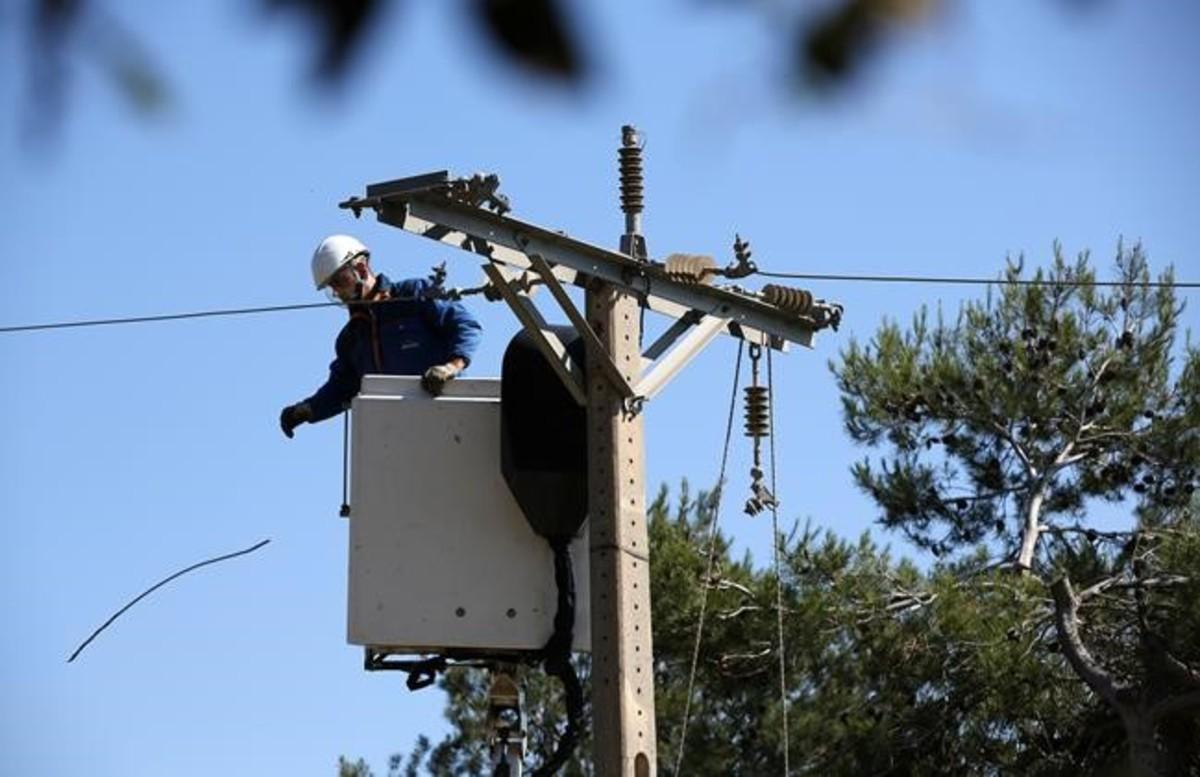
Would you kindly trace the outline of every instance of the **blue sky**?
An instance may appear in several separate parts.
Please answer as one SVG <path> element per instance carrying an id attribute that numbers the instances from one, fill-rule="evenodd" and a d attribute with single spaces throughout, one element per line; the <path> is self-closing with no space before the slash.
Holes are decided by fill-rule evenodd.
<path id="1" fill-rule="evenodd" d="M 372 247 L 377 266 L 395 276 L 419 275 L 446 259 L 454 286 L 480 282 L 471 258 L 338 210 L 335 203 L 371 182 L 442 168 L 498 172 L 517 216 L 613 246 L 623 226 L 616 202 L 615 151 L 622 123 L 636 123 L 648 139 L 646 233 L 653 256 L 684 250 L 728 259 L 735 230 L 750 239 L 758 265 L 774 271 L 995 275 L 1007 254 L 1044 263 L 1056 238 L 1070 254 L 1087 248 L 1107 268 L 1119 238 L 1142 239 L 1156 268 L 1172 262 L 1186 280 L 1200 278 L 1200 127 L 1195 40 L 1200 14 L 1190 4 L 1109 0 L 1082 14 L 1059 2 L 954 2 L 934 23 L 899 36 L 851 91 L 834 100 L 793 99 L 784 82 L 786 33 L 757 11 L 679 1 L 575 4 L 600 70 L 598 84 L 582 95 L 566 94 L 515 74 L 483 45 L 456 3 L 407 3 L 382 21 L 345 90 L 329 96 L 308 87 L 304 27 L 291 18 L 264 19 L 241 3 L 105 5 L 142 39 L 171 86 L 167 111 L 139 118 L 87 57 L 73 57 L 67 114 L 53 142 L 24 141 L 27 53 L 12 3 L 0 10 L 0 102 L 9 108 L 0 127 L 0 210 L 10 270 L 0 293 L 0 325 L 316 301 L 307 276 L 310 251 L 327 232 L 353 231 Z M 440 692 L 408 693 L 399 677 L 362 672 L 360 651 L 344 643 L 346 525 L 339 517 L 341 424 L 303 427 L 291 442 L 276 427 L 279 408 L 308 394 L 323 378 L 343 313 L 329 309 L 262 316 L 0 335 L 0 485 L 6 541 L 0 556 L 0 745 L 6 772 L 53 775 L 333 774 L 337 755 L 365 756 L 378 768 L 421 733 L 442 733 Z M 783 515 L 854 536 L 872 525 L 873 511 L 849 483 L 848 466 L 863 453 L 846 442 L 827 361 L 853 337 L 866 338 L 884 316 L 905 320 L 922 304 L 954 310 L 970 289 L 821 283 L 813 291 L 846 305 L 844 328 L 776 361 L 777 441 Z M 717 469 L 736 344 L 722 338 L 647 408 L 647 485 L 711 484 Z M 183 577 L 131 610 L 71 665 L 64 660 L 79 641 L 128 598 L 175 569 L 270 538 L 259 553 Z M 471 302 L 488 335 L 470 373 L 494 376 L 515 323 L 502 306 Z M 734 507 L 721 520 L 740 546 L 762 560 L 769 547 L 769 522 L 747 519 Z M 749 446 L 738 444 L 730 464 L 732 494 L 740 501 L 748 479 Z M 1195 295 L 1186 322 L 1198 330 Z"/>

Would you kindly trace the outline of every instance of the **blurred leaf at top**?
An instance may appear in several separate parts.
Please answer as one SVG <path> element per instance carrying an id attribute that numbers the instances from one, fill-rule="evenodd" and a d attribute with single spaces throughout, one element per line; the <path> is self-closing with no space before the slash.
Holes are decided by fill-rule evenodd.
<path id="1" fill-rule="evenodd" d="M 370 22 L 379 15 L 380 7 L 384 5 L 383 0 L 261 0 L 269 10 L 284 9 L 300 11 L 311 16 L 320 40 L 314 66 L 314 76 L 326 81 L 337 81 L 344 77 L 355 53 L 361 46 Z"/>
<path id="2" fill-rule="evenodd" d="M 36 0 L 30 7 L 28 55 L 30 59 L 29 102 L 31 107 L 27 132 L 39 141 L 56 129 L 62 117 L 66 93 L 69 87 L 72 57 L 91 60 L 108 78 L 122 99 L 141 114 L 153 114 L 167 104 L 168 88 L 158 68 L 138 38 L 120 19 L 106 12 L 102 5 L 81 0 Z"/>
<path id="3" fill-rule="evenodd" d="M 923 21 L 940 5 L 942 0 L 847 0 L 831 7 L 815 17 L 802 19 L 797 31 L 796 69 L 806 82 L 817 87 L 827 88 L 841 85 L 859 72 L 888 34 L 904 25 Z"/>
<path id="4" fill-rule="evenodd" d="M 585 75 L 585 64 L 574 36 L 557 0 L 477 0 L 476 18 L 497 47 L 517 63 L 537 73 L 572 83 L 579 83 Z"/>

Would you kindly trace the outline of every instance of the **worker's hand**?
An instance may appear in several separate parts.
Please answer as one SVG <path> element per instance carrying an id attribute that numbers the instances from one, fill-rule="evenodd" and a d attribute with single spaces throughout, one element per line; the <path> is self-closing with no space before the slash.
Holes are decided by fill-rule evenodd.
<path id="1" fill-rule="evenodd" d="M 295 427 L 312 419 L 312 412 L 311 407 L 306 403 L 302 402 L 285 407 L 282 411 L 280 417 L 280 425 L 283 432 L 289 439 L 293 438 Z"/>
<path id="2" fill-rule="evenodd" d="M 421 381 L 423 387 L 431 396 L 440 396 L 446 384 L 460 372 L 461 368 L 454 360 L 444 364 L 436 365 L 426 370 Z"/>

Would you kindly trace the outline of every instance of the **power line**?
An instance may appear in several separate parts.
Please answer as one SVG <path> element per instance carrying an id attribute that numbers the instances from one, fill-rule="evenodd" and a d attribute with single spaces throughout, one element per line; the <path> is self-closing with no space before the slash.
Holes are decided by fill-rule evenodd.
<path id="1" fill-rule="evenodd" d="M 1175 282 L 1152 281 L 1127 283 L 1122 281 L 1101 281 L 1013 279 L 941 276 L 881 275 L 832 274 L 820 273 L 784 273 L 759 271 L 755 274 L 765 277 L 808 280 L 854 282 L 900 283 L 951 285 L 967 285 L 1070 286 L 1117 287 L 1128 286 L 1150 288 L 1176 288 L 1187 289 L 1200 288 L 1200 282 Z"/>
<path id="2" fill-rule="evenodd" d="M 0 333 L 7 333 L 114 325 L 157 322 L 188 319 L 268 313 L 336 306 L 340 303 L 328 302 L 230 309 L 224 309 L 155 315 L 33 324 L 0 327 Z"/>
<path id="3" fill-rule="evenodd" d="M 1200 282 L 1182 281 L 1175 282 L 1149 281 L 1129 284 L 1119 281 L 1065 281 L 1022 279 L 994 279 L 973 277 L 807 273 L 786 273 L 759 271 L 755 274 L 765 277 L 804 280 L 878 283 L 900 283 L 946 285 L 1001 285 L 1088 286 L 1104 288 L 1114 288 L 1128 285 L 1145 288 L 1200 289 Z M 281 312 L 340 306 L 339 302 L 321 302 L 199 311 L 154 315 L 16 325 L 0 327 L 0 334 L 101 326 L 160 322 L 167 321 Z"/>

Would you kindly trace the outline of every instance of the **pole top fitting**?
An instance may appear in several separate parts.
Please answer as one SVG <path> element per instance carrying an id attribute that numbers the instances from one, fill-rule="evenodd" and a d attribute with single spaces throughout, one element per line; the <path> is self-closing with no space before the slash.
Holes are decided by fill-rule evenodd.
<path id="1" fill-rule="evenodd" d="M 641 235 L 640 215 L 643 210 L 644 175 L 643 170 L 641 137 L 633 125 L 623 125 L 622 130 L 622 144 L 618 151 L 620 178 L 620 193 L 621 209 L 626 215 L 626 235 Z"/>

